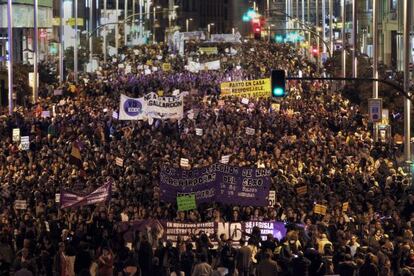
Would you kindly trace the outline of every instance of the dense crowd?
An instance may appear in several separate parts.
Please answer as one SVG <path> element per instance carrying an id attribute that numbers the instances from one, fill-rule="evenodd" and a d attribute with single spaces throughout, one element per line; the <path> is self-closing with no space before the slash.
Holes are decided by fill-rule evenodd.
<path id="1" fill-rule="evenodd" d="M 289 95 L 275 105 L 268 99 L 250 99 L 249 105 L 242 103 L 240 98 L 227 98 L 220 104 L 220 82 L 234 80 L 257 79 L 269 76 L 271 67 L 285 69 L 291 75 L 319 76 L 314 64 L 293 47 L 262 42 L 248 42 L 241 44 L 217 44 L 218 54 L 200 55 L 197 51 L 200 43 L 188 43 L 184 57 L 169 51 L 167 45 L 154 45 L 125 50 L 108 64 L 102 64 L 93 74 L 81 74 L 79 84 L 72 84 L 71 74 L 63 86 L 41 86 L 39 104 L 0 118 L 0 172 L 1 194 L 0 275 L 162 275 L 240 275 L 414 275 L 413 208 L 414 198 L 407 176 L 397 163 L 399 150 L 392 142 L 375 142 L 370 131 L 371 126 L 359 109 L 324 82 L 288 82 Z M 269 168 L 272 172 L 272 190 L 277 192 L 274 206 L 252 207 L 213 203 L 200 205 L 196 210 L 179 212 L 176 205 L 160 201 L 159 174 L 161 164 L 180 168 L 180 158 L 187 158 L 192 168 L 203 167 L 218 162 L 221 156 L 231 154 L 230 165 Z M 234 243 L 229 236 L 210 237 L 202 233 L 176 243 L 167 240 L 153 239 L 148 231 L 134 231 L 127 244 L 125 229 L 120 227 L 120 221 L 155 219 L 181 222 L 264 221 L 286 221 L 287 235 L 279 240 L 271 236 L 264 240 L 255 232 Z M 118 110 L 120 93 L 136 98 L 152 91 L 169 95 L 176 89 L 189 92 L 185 99 L 185 115 L 182 120 L 120 121 L 111 116 Z M 54 197 L 63 188 L 87 193 L 102 185 L 109 177 L 113 182 L 112 198 L 109 203 L 62 210 Z M 185 69 L 188 60 L 207 61 L 221 59 L 221 70 L 190 72 Z M 20 128 L 22 136 L 30 136 L 30 150 L 20 150 L 18 142 L 12 142 L 13 128 Z M 72 143 L 82 143 L 81 162 L 74 161 L 71 155 Z M 328 206 L 325 216 L 313 212 L 315 203 Z M 26 199 L 28 204 L 25 210 L 15 209 L 14 201 Z M 246 126 L 254 126 L 256 133 L 247 139 L 243 133 Z M 125 159 L 122 167 L 115 165 L 115 158 L 121 156 Z M 171 63 L 171 71 L 162 70 L 162 63 Z M 307 192 L 298 194 L 297 187 L 307 186 Z M 205 129 L 202 136 L 195 135 L 195 128 Z M 51 111 L 51 117 L 40 116 L 45 109 Z M 53 95 L 56 89 L 62 89 L 62 95 Z M 346 211 L 342 208 L 344 202 L 350 203 Z"/>

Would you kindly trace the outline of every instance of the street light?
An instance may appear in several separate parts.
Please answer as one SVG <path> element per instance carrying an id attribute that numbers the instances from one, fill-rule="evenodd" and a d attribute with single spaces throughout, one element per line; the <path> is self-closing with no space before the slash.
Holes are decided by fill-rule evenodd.
<path id="1" fill-rule="evenodd" d="M 189 32 L 189 22 L 194 20 L 192 18 L 188 18 L 187 20 L 186 18 L 186 32 Z"/>
<path id="2" fill-rule="evenodd" d="M 209 26 L 213 26 L 216 24 L 214 23 L 210 23 L 207 25 L 209 37 L 211 34 L 211 27 Z"/>

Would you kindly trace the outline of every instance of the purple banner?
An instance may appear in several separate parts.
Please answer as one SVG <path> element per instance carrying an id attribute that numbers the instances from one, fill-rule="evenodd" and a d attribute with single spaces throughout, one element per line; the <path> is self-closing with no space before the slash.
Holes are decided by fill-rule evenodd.
<path id="1" fill-rule="evenodd" d="M 170 168 L 165 166 L 161 169 L 160 176 L 161 199 L 167 202 L 176 202 L 176 196 L 195 193 L 197 204 L 216 201 L 228 204 L 233 204 L 249 206 L 267 206 L 268 203 L 266 199 L 269 192 L 271 171 L 267 169 L 262 169 L 239 167 L 218 163 L 210 166 L 198 169 L 187 170 Z"/>
<path id="2" fill-rule="evenodd" d="M 111 184 L 113 184 L 109 181 L 103 185 L 98 188 L 89 194 L 85 195 L 81 195 L 66 191 L 62 190 L 60 194 L 60 200 L 61 208 L 68 208 L 77 207 L 99 203 L 104 202 L 110 199 L 111 195 Z"/>
<path id="3" fill-rule="evenodd" d="M 181 240 L 186 241 L 192 240 L 193 235 L 198 236 L 202 233 L 204 233 L 211 238 L 211 242 L 216 246 L 221 234 L 225 234 L 229 238 L 233 240 L 233 245 L 237 246 L 241 238 L 248 239 L 254 227 L 258 227 L 260 230 L 262 240 L 266 240 L 268 233 L 280 240 L 285 237 L 287 231 L 283 222 L 275 221 L 257 221 L 235 222 L 215 222 L 193 223 L 162 221 L 150 219 L 144 220 L 120 223 L 122 231 L 129 229 L 130 231 L 124 234 L 124 238 L 128 241 L 133 240 L 131 235 L 133 232 L 138 230 L 143 233 L 149 233 L 165 240 L 170 240 L 174 243 L 180 238 Z"/>

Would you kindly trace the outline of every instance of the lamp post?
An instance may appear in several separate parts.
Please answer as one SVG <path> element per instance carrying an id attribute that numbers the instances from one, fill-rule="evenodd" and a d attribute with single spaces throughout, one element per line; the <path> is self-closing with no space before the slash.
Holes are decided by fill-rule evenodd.
<path id="1" fill-rule="evenodd" d="M 78 0 L 75 0 L 75 7 L 74 5 L 75 13 L 75 33 L 74 50 L 74 80 L 76 84 L 78 81 Z"/>
<path id="2" fill-rule="evenodd" d="M 161 9 L 161 6 L 154 6 L 153 9 L 153 35 L 152 33 L 153 37 L 153 43 L 155 43 L 156 37 L 155 32 L 156 34 L 156 26 L 155 28 L 156 22 L 156 11 L 157 9 Z"/>
<path id="3" fill-rule="evenodd" d="M 12 0 L 8 0 L 7 2 L 7 6 L 8 28 L 8 91 L 9 111 L 9 115 L 12 115 L 13 111 L 13 47 L 12 26 L 13 23 L 12 18 Z"/>
<path id="4" fill-rule="evenodd" d="M 189 32 L 189 22 L 193 20 L 192 18 L 188 18 L 187 20 L 186 18 L 186 32 Z"/>
<path id="5" fill-rule="evenodd" d="M 126 19 L 128 15 L 128 0 L 125 0 L 124 3 L 124 46 L 128 45 L 127 44 L 128 37 L 127 36 L 127 27 L 128 25 Z"/>
<path id="6" fill-rule="evenodd" d="M 342 74 L 345 79 L 346 76 L 346 41 L 345 27 L 346 17 L 346 0 L 342 0 L 342 7 L 341 11 L 342 21 Z"/>
<path id="7" fill-rule="evenodd" d="M 352 5 L 352 24 L 353 44 L 353 50 L 352 54 L 353 54 L 352 58 L 353 64 L 352 69 L 353 77 L 356 78 L 357 76 L 357 31 L 357 0 L 353 0 Z"/>
<path id="8" fill-rule="evenodd" d="M 115 45 L 116 53 L 116 57 L 118 57 L 119 40 L 119 24 L 116 24 L 115 31 Z M 116 0 L 116 7 L 115 11 L 116 13 L 116 17 L 117 23 L 119 20 L 119 13 L 118 15 L 119 8 L 119 0 Z"/>
<path id="9" fill-rule="evenodd" d="M 373 26 L 372 30 L 373 46 L 373 78 L 378 78 L 378 34 L 377 36 L 378 28 L 378 19 L 377 15 L 378 5 L 378 0 L 373 0 L 373 9 L 372 7 L 373 13 Z M 373 87 L 373 98 L 378 98 L 378 82 L 374 82 Z"/>
<path id="10" fill-rule="evenodd" d="M 34 69 L 33 90 L 33 97 L 32 99 L 33 103 L 36 103 L 38 99 L 38 81 L 37 77 L 38 73 L 38 28 L 37 24 L 38 14 L 38 0 L 34 0 L 34 27 L 33 48 L 33 55 Z"/>
<path id="11" fill-rule="evenodd" d="M 92 32 L 93 28 L 93 0 L 89 0 L 89 32 Z M 93 45 L 92 36 L 89 36 L 89 63 L 92 69 L 93 48 Z"/>
<path id="12" fill-rule="evenodd" d="M 60 41 L 59 48 L 59 82 L 61 86 L 63 84 L 64 74 L 64 68 L 63 64 L 64 60 L 64 41 L 63 43 L 64 31 L 63 23 L 64 15 L 64 11 L 63 0 L 60 0 L 60 34 L 59 43 Z"/>
<path id="13" fill-rule="evenodd" d="M 409 67 L 411 46 L 410 48 L 410 34 L 411 22 L 410 18 L 412 9 L 412 0 L 404 0 L 403 4 L 404 4 L 403 12 L 404 18 L 403 36 L 403 40 L 404 48 L 403 46 L 404 54 L 404 90 L 409 96 L 410 82 Z M 411 161 L 411 128 L 410 124 L 411 118 L 411 104 L 410 100 L 406 98 L 404 104 L 404 151 L 405 161 Z"/>

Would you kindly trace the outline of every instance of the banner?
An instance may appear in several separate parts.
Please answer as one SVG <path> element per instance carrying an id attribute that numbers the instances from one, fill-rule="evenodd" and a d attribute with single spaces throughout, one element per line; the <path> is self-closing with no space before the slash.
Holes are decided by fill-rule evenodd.
<path id="1" fill-rule="evenodd" d="M 270 179 L 271 171 L 267 169 L 248 168 L 232 166 L 220 163 L 217 163 L 207 167 L 188 170 L 178 169 L 162 166 L 160 174 L 160 179 L 161 199 L 166 202 L 175 203 L 176 197 L 182 195 L 195 194 L 197 204 L 205 202 L 210 202 L 215 201 L 230 204 L 235 204 L 249 206 L 268 206 L 267 198 L 269 191 L 271 181 Z"/>
<path id="2" fill-rule="evenodd" d="M 189 72 L 197 73 L 202 70 L 220 70 L 221 66 L 220 65 L 220 60 L 215 60 L 217 61 L 213 61 L 202 63 L 195 62 L 193 61 L 189 61 L 187 67 L 186 65 L 186 70 L 191 71 Z"/>
<path id="3" fill-rule="evenodd" d="M 61 208 L 66 208 L 81 207 L 81 206 L 94 204 L 104 202 L 110 199 L 111 195 L 111 189 L 112 183 L 109 181 L 103 185 L 98 188 L 89 194 L 85 195 L 81 195 L 73 193 L 68 191 L 62 190 L 60 194 L 60 198 Z"/>
<path id="4" fill-rule="evenodd" d="M 196 209 L 196 206 L 195 195 L 193 194 L 189 195 L 179 196 L 177 198 L 177 203 L 178 211 L 186 211 Z"/>
<path id="5" fill-rule="evenodd" d="M 183 98 L 181 94 L 179 94 L 176 96 L 163 96 L 161 97 L 157 95 L 157 93 L 152 92 L 144 96 L 144 103 L 145 101 L 144 111 L 147 116 L 156 119 L 179 119 L 183 118 Z"/>
<path id="6" fill-rule="evenodd" d="M 199 53 L 202 54 L 210 55 L 215 54 L 219 53 L 218 52 L 218 51 L 217 47 L 200 47 L 199 49 Z"/>
<path id="7" fill-rule="evenodd" d="M 233 96 L 249 98 L 270 97 L 271 93 L 271 82 L 269 78 L 265 79 L 251 80 L 244 81 L 228 82 L 224 82 L 220 84 L 221 92 L 221 96 Z"/>
<path id="8" fill-rule="evenodd" d="M 143 98 L 131 98 L 121 94 L 120 102 L 119 115 L 119 120 L 143 120 L 144 118 L 144 110 L 145 104 Z"/>
<path id="9" fill-rule="evenodd" d="M 241 43 L 241 36 L 239 32 L 238 32 L 234 34 L 212 34 L 210 40 L 212 42 L 226 42 L 237 43 Z"/>
<path id="10" fill-rule="evenodd" d="M 165 239 L 176 242 L 179 236 L 183 241 L 191 240 L 192 235 L 199 236 L 202 231 L 209 236 L 215 236 L 215 240 L 212 240 L 213 245 L 217 246 L 217 240 L 219 240 L 221 234 L 225 234 L 229 238 L 233 239 L 233 245 L 236 246 L 242 237 L 248 238 L 246 234 L 251 234 L 254 227 L 258 227 L 261 231 L 261 239 L 266 240 L 268 234 L 272 234 L 272 236 L 280 240 L 285 237 L 287 231 L 283 222 L 269 221 L 265 222 L 253 221 L 249 221 L 245 222 L 216 222 L 194 223 L 167 222 L 163 223 L 164 227 Z"/>

